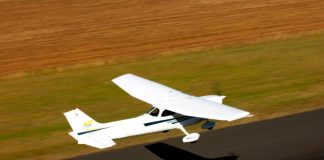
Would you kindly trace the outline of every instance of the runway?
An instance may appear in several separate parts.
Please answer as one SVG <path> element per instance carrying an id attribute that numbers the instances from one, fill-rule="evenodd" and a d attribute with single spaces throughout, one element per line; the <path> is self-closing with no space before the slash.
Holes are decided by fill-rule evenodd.
<path id="1" fill-rule="evenodd" d="M 320 109 L 314 111 L 306 112 L 279 118 L 251 123 L 202 133 L 199 141 L 194 144 L 183 144 L 180 137 L 170 139 L 160 142 L 153 143 L 134 146 L 118 150 L 110 151 L 102 151 L 92 154 L 71 158 L 68 160 L 118 160 L 122 159 L 151 160 L 159 159 L 170 160 L 176 159 L 183 160 L 206 160 L 210 159 L 217 160 L 301 160 L 324 160 L 324 109 Z"/>

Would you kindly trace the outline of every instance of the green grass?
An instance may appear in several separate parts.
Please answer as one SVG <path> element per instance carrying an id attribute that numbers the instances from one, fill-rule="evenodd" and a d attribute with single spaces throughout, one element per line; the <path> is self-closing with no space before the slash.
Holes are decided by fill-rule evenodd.
<path id="1" fill-rule="evenodd" d="M 4 149 L 0 153 L 2 159 L 20 159 L 42 157 L 57 159 L 65 156 L 96 151 L 79 145 L 66 134 L 70 129 L 62 113 L 78 107 L 98 121 L 103 122 L 127 118 L 139 115 L 146 111 L 150 106 L 131 97 L 112 83 L 111 79 L 126 73 L 132 73 L 158 82 L 193 95 L 222 94 L 228 96 L 225 100 L 226 104 L 250 111 L 255 117 L 231 123 L 220 123 L 220 127 L 280 116 L 323 107 L 324 103 L 324 33 L 319 34 L 282 40 L 271 41 L 254 44 L 245 44 L 229 47 L 218 48 L 144 59 L 124 62 L 118 64 L 65 70 L 60 72 L 42 72 L 25 76 L 20 78 L 4 79 L 0 81 L 0 147 Z M 140 137 L 134 137 L 118 141 L 121 146 L 164 138 L 164 134 L 157 133 Z M 172 132 L 166 136 L 179 136 L 180 132 Z M 200 131 L 195 126 L 190 129 Z"/>

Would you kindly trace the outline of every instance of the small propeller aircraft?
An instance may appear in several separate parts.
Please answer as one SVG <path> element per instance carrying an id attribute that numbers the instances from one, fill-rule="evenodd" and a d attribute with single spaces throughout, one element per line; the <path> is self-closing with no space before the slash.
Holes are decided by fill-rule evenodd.
<path id="1" fill-rule="evenodd" d="M 180 129 L 186 136 L 181 140 L 185 143 L 193 143 L 197 141 L 200 135 L 197 133 L 188 133 L 183 127 L 205 121 L 201 127 L 210 130 L 215 126 L 215 122 L 209 120 L 232 121 L 249 116 L 249 112 L 245 111 L 222 104 L 223 100 L 226 96 L 210 95 L 198 97 L 186 94 L 166 86 L 137 76 L 132 74 L 126 74 L 112 80 L 115 84 L 132 96 L 136 98 L 152 105 L 151 109 L 143 115 L 133 118 L 106 123 L 99 123 L 94 120 L 77 108 L 73 110 L 64 113 L 73 131 L 69 132 L 70 135 L 78 141 L 78 144 L 84 144 L 101 149 L 110 147 L 116 144 L 113 139 L 121 138 L 155 132 L 166 132 L 172 129 Z"/>

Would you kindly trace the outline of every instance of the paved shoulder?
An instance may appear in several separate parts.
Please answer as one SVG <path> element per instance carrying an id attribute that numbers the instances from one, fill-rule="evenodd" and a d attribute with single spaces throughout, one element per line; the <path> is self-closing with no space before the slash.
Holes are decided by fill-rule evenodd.
<path id="1" fill-rule="evenodd" d="M 166 160 L 177 159 L 190 159 L 201 160 L 205 159 L 224 160 L 249 160 L 253 159 L 272 160 L 276 159 L 295 160 L 324 160 L 324 109 L 317 110 L 274 119 L 236 126 L 204 133 L 202 133 L 200 140 L 194 144 L 182 144 L 181 137 L 169 139 L 161 142 L 146 144 L 130 147 L 124 149 L 111 151 L 104 151 L 92 154 L 71 158 L 71 160 L 92 160 L 115 159 L 130 159 L 145 160 L 162 159 Z"/>

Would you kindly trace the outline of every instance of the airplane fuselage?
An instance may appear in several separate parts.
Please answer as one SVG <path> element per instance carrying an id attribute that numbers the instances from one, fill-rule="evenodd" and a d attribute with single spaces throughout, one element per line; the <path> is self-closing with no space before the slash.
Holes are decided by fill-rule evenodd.
<path id="1" fill-rule="evenodd" d="M 179 129 L 184 126 L 192 125 L 193 124 L 198 123 L 204 119 L 199 118 L 191 117 L 180 115 L 160 117 L 160 116 L 155 117 L 148 114 L 146 114 L 133 118 L 123 120 L 100 124 L 100 126 L 95 126 L 97 127 L 92 129 L 90 125 L 86 131 L 75 133 L 79 136 L 85 135 L 100 130 L 111 139 L 115 139 L 144 134 L 149 133 L 165 131 L 173 129 Z"/>
<path id="2" fill-rule="evenodd" d="M 146 114 L 133 118 L 107 123 L 99 123 L 87 115 L 77 108 L 64 113 L 73 131 L 68 133 L 79 142 L 77 144 L 84 144 L 101 149 L 110 147 L 116 144 L 112 139 L 115 139 L 156 132 L 166 131 L 174 129 L 179 129 L 186 135 L 181 139 L 185 143 L 195 143 L 200 137 L 199 133 L 188 133 L 184 127 L 190 125 L 206 120 L 206 123 L 202 124 L 201 128 L 210 130 L 215 126 L 215 122 L 208 120 L 210 119 L 214 120 L 231 121 L 246 117 L 250 114 L 249 112 L 232 107 L 223 104 L 223 100 L 226 96 L 212 95 L 208 95 L 199 97 L 187 94 L 155 82 L 130 74 L 125 74 L 111 80 L 117 85 L 130 95 L 151 105 L 152 107 Z"/>

